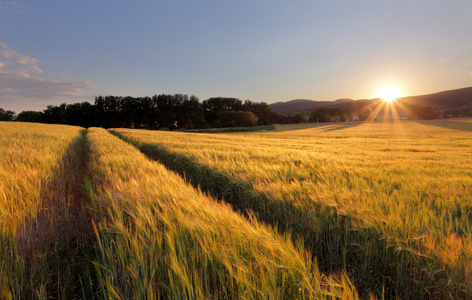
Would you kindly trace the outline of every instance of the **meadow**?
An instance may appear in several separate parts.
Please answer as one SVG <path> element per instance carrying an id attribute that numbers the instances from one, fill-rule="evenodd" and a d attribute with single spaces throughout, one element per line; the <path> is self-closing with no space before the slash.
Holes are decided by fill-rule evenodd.
<path id="1" fill-rule="evenodd" d="M 316 257 L 322 272 L 346 271 L 363 297 L 370 295 L 389 298 L 468 298 L 471 292 L 472 272 L 472 246 L 471 237 L 472 203 L 471 198 L 472 176 L 472 120 L 464 119 L 414 122 L 321 124 L 279 126 L 274 132 L 243 134 L 196 134 L 117 129 L 111 132 L 133 144 L 149 157 L 159 161 L 180 174 L 189 182 L 217 198 L 230 204 L 237 210 L 274 227 L 280 232 L 291 234 L 294 241 L 301 240 L 306 250 Z"/>

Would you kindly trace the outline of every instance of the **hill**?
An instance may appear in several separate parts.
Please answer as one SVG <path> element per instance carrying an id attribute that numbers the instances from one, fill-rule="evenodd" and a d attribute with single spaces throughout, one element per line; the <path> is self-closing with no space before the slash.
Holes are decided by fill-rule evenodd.
<path id="1" fill-rule="evenodd" d="M 450 108 L 461 108 L 465 106 L 470 106 L 472 102 L 472 87 L 465 88 L 446 91 L 430 94 L 408 97 L 400 98 L 404 101 L 413 104 L 418 104 L 427 106 L 431 106 L 437 109 Z"/>
<path id="2" fill-rule="evenodd" d="M 332 101 L 317 101 L 305 99 L 297 99 L 284 102 L 278 102 L 270 105 L 275 111 L 287 115 L 301 111 L 310 111 L 317 107 L 328 106 L 334 102 Z"/>
<path id="3" fill-rule="evenodd" d="M 472 105 L 472 87 L 463 88 L 430 94 L 404 97 L 398 99 L 397 101 L 404 104 L 430 106 L 436 109 L 448 109 L 459 108 Z M 354 111 L 365 106 L 376 106 L 379 99 L 375 98 L 376 99 L 362 99 L 358 100 L 346 99 L 340 99 L 333 101 L 319 101 L 303 99 L 298 99 L 285 102 L 279 102 L 269 105 L 277 112 L 287 115 L 302 111 L 311 112 L 314 108 L 321 107 L 332 107 L 349 108 Z"/>

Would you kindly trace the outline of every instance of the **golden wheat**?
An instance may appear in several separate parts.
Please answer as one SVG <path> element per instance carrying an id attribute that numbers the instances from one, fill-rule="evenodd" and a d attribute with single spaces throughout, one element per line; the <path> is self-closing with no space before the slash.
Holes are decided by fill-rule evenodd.
<path id="1" fill-rule="evenodd" d="M 348 279 L 344 276 L 339 279 L 323 277 L 303 250 L 297 250 L 289 239 L 280 237 L 272 230 L 262 225 L 254 219 L 249 221 L 232 211 L 230 207 L 207 197 L 188 185 L 177 175 L 165 169 L 162 165 L 150 161 L 136 149 L 101 129 L 90 129 L 93 196 L 97 216 L 101 216 L 97 231 L 101 256 L 98 263 L 99 275 L 103 289 L 112 297 L 129 298 L 150 298 L 154 297 L 194 299 L 210 298 L 241 299 L 300 299 L 323 298 L 329 295 L 353 299 L 357 297 Z"/>
<path id="2" fill-rule="evenodd" d="M 472 192 L 471 168 L 472 164 L 472 122 L 468 120 L 458 121 L 457 120 L 390 123 L 362 123 L 278 126 L 278 131 L 267 133 L 237 134 L 194 134 L 118 129 L 116 131 L 151 155 L 153 151 L 171 167 L 182 157 L 187 157 L 186 163 L 178 167 L 190 179 L 203 186 L 219 176 L 224 176 L 226 181 L 241 182 L 253 193 L 261 193 L 271 200 L 263 206 L 256 207 L 248 201 L 247 208 L 257 209 L 258 217 L 270 220 L 271 216 L 283 216 L 274 221 L 305 232 L 308 225 L 316 232 L 325 221 L 318 213 L 320 206 L 334 208 L 338 215 L 347 216 L 355 228 L 373 228 L 388 242 L 387 247 L 398 253 L 407 251 L 419 260 L 427 256 L 442 263 L 449 276 L 437 281 L 445 289 L 452 284 L 470 291 L 472 275 L 472 244 L 471 240 Z M 217 174 L 211 179 L 192 177 L 190 169 L 200 173 L 202 168 L 209 174 Z M 277 211 L 291 209 L 291 213 L 305 210 L 305 221 Z M 151 149 L 153 145 L 166 148 L 162 150 Z M 398 260 L 398 270 L 405 269 Z M 430 282 L 436 280 L 437 275 L 431 275 Z M 438 264 L 433 263 L 429 268 L 439 268 Z M 200 166 L 200 171 L 190 166 Z M 419 279 L 412 277 L 412 284 Z M 294 130 L 284 131 L 287 127 Z M 299 222 L 310 222 L 304 225 Z"/>

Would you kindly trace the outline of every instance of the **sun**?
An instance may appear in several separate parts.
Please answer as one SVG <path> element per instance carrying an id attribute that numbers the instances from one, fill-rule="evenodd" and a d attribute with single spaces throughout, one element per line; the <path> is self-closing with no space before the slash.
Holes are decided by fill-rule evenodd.
<path id="1" fill-rule="evenodd" d="M 382 98 L 384 101 L 391 102 L 395 100 L 395 99 L 401 96 L 401 92 L 397 87 L 393 86 L 386 86 L 379 90 L 379 91 L 377 95 L 378 98 Z"/>

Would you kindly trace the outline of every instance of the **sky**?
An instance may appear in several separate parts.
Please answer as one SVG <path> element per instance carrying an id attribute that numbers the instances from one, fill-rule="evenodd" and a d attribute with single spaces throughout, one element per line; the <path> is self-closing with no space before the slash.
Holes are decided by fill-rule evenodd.
<path id="1" fill-rule="evenodd" d="M 46 106 L 87 101 L 92 103 L 97 95 L 150 96 L 157 94 L 185 94 L 197 96 L 201 101 L 218 96 L 270 103 L 295 99 L 308 99 L 324 101 L 345 98 L 358 99 L 375 98 L 379 90 L 386 85 L 398 86 L 404 96 L 425 94 L 472 86 L 472 0 L 439 1 L 337 0 L 241 0 L 237 1 L 219 0 L 26 0 L 0 0 L 0 108 L 20 112 L 24 110 L 44 110 Z"/>

